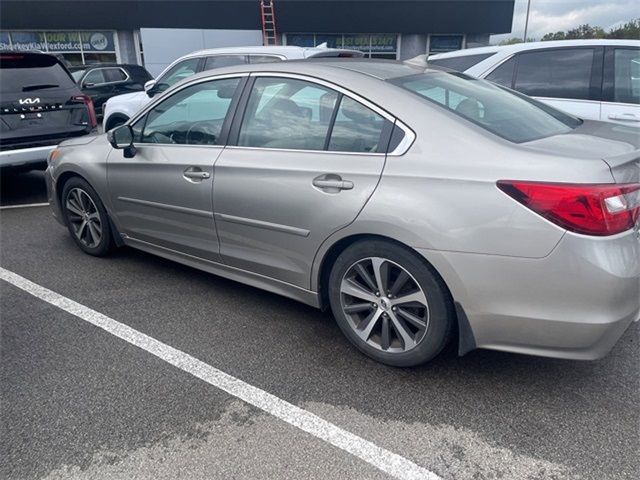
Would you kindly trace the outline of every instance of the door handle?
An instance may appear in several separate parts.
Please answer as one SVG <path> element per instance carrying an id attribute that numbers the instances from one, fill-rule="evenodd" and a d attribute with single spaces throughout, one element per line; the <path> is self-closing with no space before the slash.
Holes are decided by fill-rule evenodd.
<path id="1" fill-rule="evenodd" d="M 354 184 L 352 181 L 344 180 L 338 175 L 334 174 L 326 174 L 315 178 L 311 184 L 316 187 L 325 191 L 329 193 L 336 193 L 343 190 L 350 190 L 354 188 Z"/>
<path id="2" fill-rule="evenodd" d="M 624 121 L 633 122 L 640 122 L 640 117 L 639 117 L 634 114 L 630 113 L 625 113 L 627 114 L 610 114 L 609 113 L 608 118 L 612 120 Z"/>
<path id="3" fill-rule="evenodd" d="M 210 177 L 210 173 L 202 170 L 196 167 L 192 167 L 184 171 L 183 175 L 187 180 L 192 181 L 199 181 L 211 178 Z"/>

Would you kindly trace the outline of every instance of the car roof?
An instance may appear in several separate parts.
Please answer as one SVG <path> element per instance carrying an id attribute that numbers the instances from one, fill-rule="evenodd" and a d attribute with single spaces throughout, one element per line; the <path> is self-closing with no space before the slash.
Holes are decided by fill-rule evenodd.
<path id="1" fill-rule="evenodd" d="M 438 59 L 453 58 L 472 55 L 488 54 L 501 52 L 507 54 L 530 50 L 564 47 L 587 46 L 627 46 L 640 47 L 640 40 L 619 40 L 598 39 L 594 40 L 567 40 L 547 41 L 531 42 L 508 45 L 498 45 L 483 47 L 473 48 L 432 55 L 428 59 Z"/>
<path id="2" fill-rule="evenodd" d="M 101 63 L 97 64 L 73 65 L 67 68 L 71 71 L 75 71 L 88 69 L 93 68 L 108 68 L 112 67 L 133 68 L 145 68 L 141 66 L 134 64 L 128 64 L 106 63 Z"/>
<path id="3" fill-rule="evenodd" d="M 203 56 L 225 54 L 264 54 L 279 55 L 287 57 L 296 54 L 297 57 L 306 57 L 305 53 L 307 54 L 320 53 L 330 51 L 352 51 L 354 50 L 312 47 L 286 46 L 242 46 L 238 47 L 231 47 L 207 49 L 196 51 L 183 56 L 181 59 Z"/>

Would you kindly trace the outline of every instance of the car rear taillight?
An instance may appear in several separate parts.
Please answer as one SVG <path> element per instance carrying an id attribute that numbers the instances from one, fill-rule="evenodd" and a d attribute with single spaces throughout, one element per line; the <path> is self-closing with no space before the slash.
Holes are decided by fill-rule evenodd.
<path id="1" fill-rule="evenodd" d="M 94 105 L 92 99 L 88 96 L 83 94 L 83 95 L 74 96 L 72 100 L 83 102 L 87 108 L 89 116 L 89 121 L 92 128 L 97 128 L 97 119 L 95 110 Z"/>
<path id="2" fill-rule="evenodd" d="M 640 215 L 640 184 L 584 184 L 544 183 L 502 180 L 497 183 L 499 189 L 533 211 L 557 225 L 570 231 L 586 235 L 605 236 L 617 234 L 633 228 Z"/>

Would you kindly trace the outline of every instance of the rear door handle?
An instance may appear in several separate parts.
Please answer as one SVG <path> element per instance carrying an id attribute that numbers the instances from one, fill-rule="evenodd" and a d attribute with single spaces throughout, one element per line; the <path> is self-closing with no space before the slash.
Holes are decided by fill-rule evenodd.
<path id="1" fill-rule="evenodd" d="M 339 175 L 333 174 L 326 174 L 315 178 L 312 183 L 316 187 L 325 191 L 329 193 L 335 193 L 342 190 L 350 190 L 354 188 L 354 182 L 347 180 L 343 180 Z"/>
<path id="2" fill-rule="evenodd" d="M 191 167 L 184 171 L 183 176 L 187 179 L 191 181 L 201 181 L 210 178 L 210 173 L 202 170 L 197 167 Z"/>
<path id="3" fill-rule="evenodd" d="M 630 113 L 626 113 L 624 114 L 610 114 L 609 113 L 608 118 L 612 120 L 624 121 L 633 122 L 640 122 L 640 117 L 634 114 Z"/>

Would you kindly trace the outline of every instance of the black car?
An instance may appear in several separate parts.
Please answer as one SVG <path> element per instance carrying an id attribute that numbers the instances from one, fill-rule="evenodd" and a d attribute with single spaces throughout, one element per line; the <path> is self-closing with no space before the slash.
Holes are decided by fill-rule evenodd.
<path id="1" fill-rule="evenodd" d="M 42 53 L 28 52 L 0 51 L 0 167 L 23 167 L 34 168 L 37 164 L 44 165 L 50 152 L 61 141 L 71 138 L 86 135 L 96 131 L 97 121 L 93 104 L 91 98 L 81 92 L 66 68 L 55 56 Z"/>
<path id="2" fill-rule="evenodd" d="M 92 98 L 97 112 L 102 113 L 102 109 L 105 102 L 110 98 L 114 96 L 143 90 L 145 83 L 153 78 L 144 67 L 138 65 L 126 64 L 99 64 L 95 65 L 87 65 L 70 67 L 71 74 L 84 93 Z"/>

